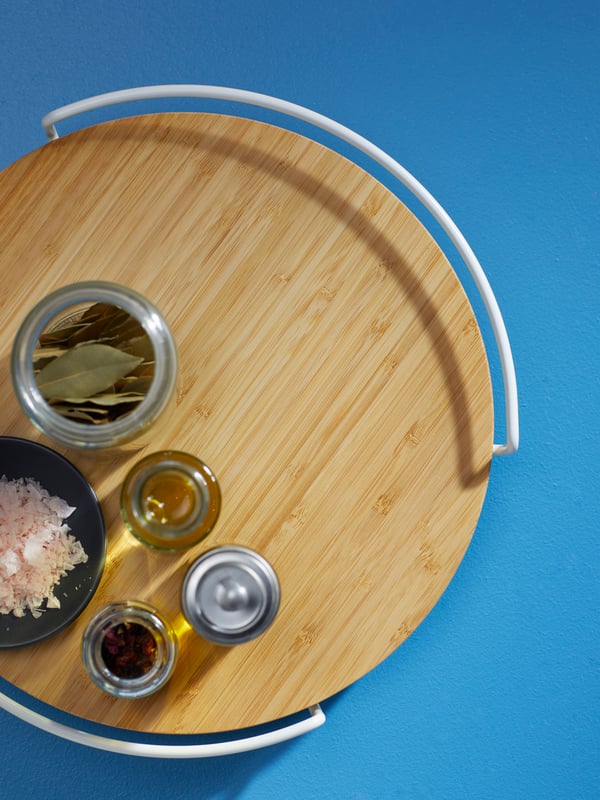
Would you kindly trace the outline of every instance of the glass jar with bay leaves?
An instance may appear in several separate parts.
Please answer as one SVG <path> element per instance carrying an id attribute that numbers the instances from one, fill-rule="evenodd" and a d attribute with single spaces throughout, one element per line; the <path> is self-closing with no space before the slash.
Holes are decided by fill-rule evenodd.
<path id="1" fill-rule="evenodd" d="M 173 336 L 165 320 L 152 303 L 130 288 L 109 282 L 89 281 L 65 286 L 46 296 L 27 315 L 17 333 L 11 355 L 11 371 L 14 390 L 21 405 L 31 422 L 50 438 L 70 447 L 85 449 L 115 447 L 140 437 L 166 408 L 175 391 L 177 375 L 177 353 Z"/>

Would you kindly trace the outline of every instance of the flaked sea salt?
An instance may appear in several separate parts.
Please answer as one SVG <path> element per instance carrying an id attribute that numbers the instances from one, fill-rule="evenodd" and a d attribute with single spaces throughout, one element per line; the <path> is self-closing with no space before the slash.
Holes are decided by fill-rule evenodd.
<path id="1" fill-rule="evenodd" d="M 9 480 L 3 475 L 0 479 L 0 614 L 12 613 L 17 617 L 23 617 L 28 610 L 36 618 L 42 615 L 41 607 L 45 600 L 47 608 L 60 608 L 60 602 L 54 594 L 54 588 L 61 579 L 78 564 L 87 562 L 88 557 L 79 541 L 69 533 L 69 527 L 64 521 L 76 510 L 60 497 L 53 496 L 31 477 Z"/>

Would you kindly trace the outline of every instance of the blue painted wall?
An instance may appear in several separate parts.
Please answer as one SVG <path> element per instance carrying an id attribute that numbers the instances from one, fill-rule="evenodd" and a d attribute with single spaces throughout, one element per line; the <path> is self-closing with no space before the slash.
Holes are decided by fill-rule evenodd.
<path id="1" fill-rule="evenodd" d="M 517 456 L 495 461 L 486 502 L 472 545 L 448 591 L 415 634 L 381 666 L 339 696 L 324 702 L 327 725 L 302 739 L 267 750 L 216 760 L 189 762 L 142 760 L 90 750 L 50 737 L 1 711 L 0 795 L 9 798 L 209 798 L 213 800 L 327 797 L 334 799 L 441 798 L 590 800 L 599 796 L 598 562 L 598 411 L 600 212 L 600 20 L 597 2 L 435 0 L 333 0 L 326 2 L 211 0 L 153 2 L 4 0 L 0 5 L 0 169 L 44 142 L 38 120 L 46 111 L 82 97 L 128 86 L 171 82 L 221 84 L 269 93 L 309 106 L 348 125 L 390 152 L 434 193 L 458 223 L 489 274 L 511 336 L 518 370 L 523 444 Z M 492 346 L 493 378 L 500 378 Z"/>

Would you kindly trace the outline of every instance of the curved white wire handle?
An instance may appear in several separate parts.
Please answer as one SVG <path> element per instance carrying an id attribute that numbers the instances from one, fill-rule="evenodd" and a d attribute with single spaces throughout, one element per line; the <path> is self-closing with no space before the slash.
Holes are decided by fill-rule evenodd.
<path id="1" fill-rule="evenodd" d="M 324 130 L 357 148 L 382 166 L 408 188 L 433 216 L 445 231 L 469 270 L 482 298 L 491 323 L 498 349 L 503 375 L 506 425 L 506 443 L 493 445 L 493 455 L 507 455 L 517 451 L 519 441 L 518 395 L 513 357 L 505 325 L 497 302 L 486 275 L 475 255 L 457 226 L 440 204 L 408 171 L 381 149 L 357 133 L 327 117 L 304 107 L 281 99 L 250 91 L 226 87 L 190 84 L 139 87 L 106 93 L 78 101 L 61 107 L 45 115 L 42 119 L 42 125 L 51 141 L 58 138 L 55 124 L 72 116 L 109 105 L 139 100 L 175 97 L 193 97 L 237 102 L 258 106 L 300 119 Z"/>
<path id="2" fill-rule="evenodd" d="M 13 715 L 38 728 L 67 740 L 98 749 L 126 755 L 162 758 L 199 758 L 229 755 L 258 749 L 286 741 L 308 732 L 322 725 L 326 718 L 319 704 L 314 705 L 308 709 L 309 716 L 299 722 L 293 723 L 273 731 L 224 742 L 180 745 L 146 743 L 114 739 L 76 729 L 51 719 L 28 708 L 0 692 L 0 707 Z"/>

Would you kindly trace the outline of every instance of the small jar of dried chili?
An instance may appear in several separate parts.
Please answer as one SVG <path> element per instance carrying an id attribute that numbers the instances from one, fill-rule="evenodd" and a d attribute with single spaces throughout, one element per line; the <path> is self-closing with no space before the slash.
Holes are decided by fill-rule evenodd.
<path id="1" fill-rule="evenodd" d="M 124 601 L 111 604 L 101 609 L 92 619 L 85 630 L 82 642 L 82 659 L 89 677 L 99 688 L 115 696 L 127 698 L 137 698 L 147 696 L 162 687 L 170 677 L 175 666 L 177 655 L 177 641 L 175 633 L 169 622 L 155 607 L 140 601 Z"/>

